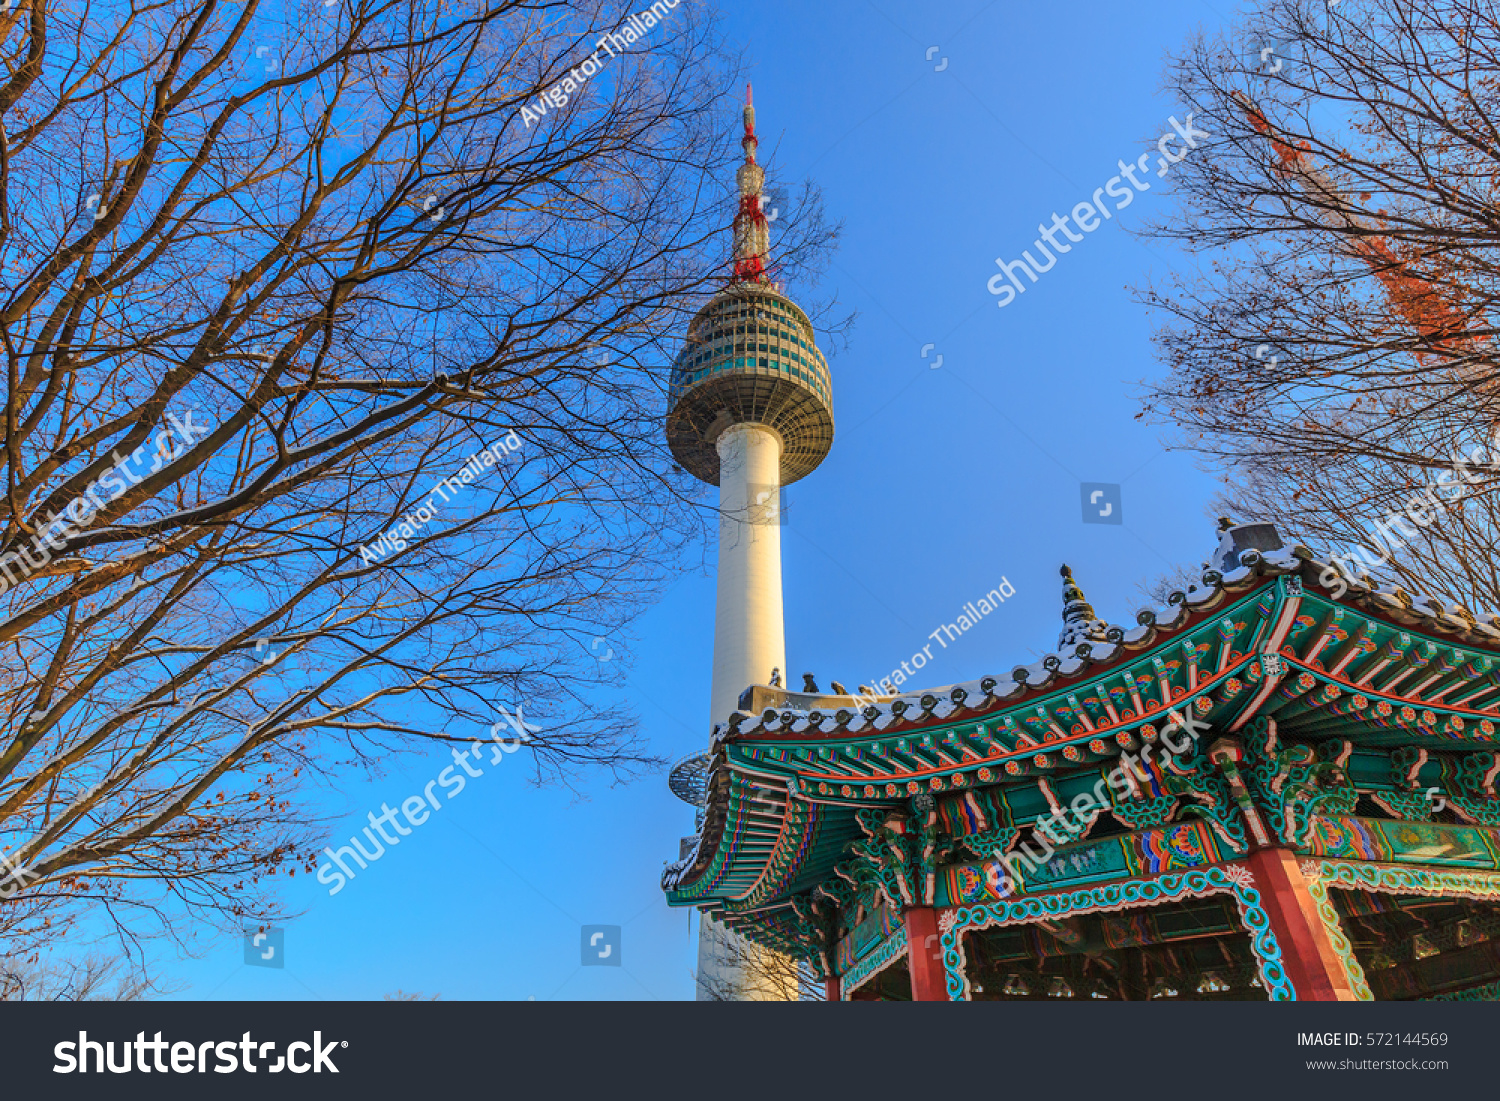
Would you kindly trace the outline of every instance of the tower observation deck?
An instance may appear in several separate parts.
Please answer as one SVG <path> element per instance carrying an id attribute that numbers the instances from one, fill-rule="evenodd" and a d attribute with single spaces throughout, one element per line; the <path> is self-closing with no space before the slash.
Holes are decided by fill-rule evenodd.
<path id="1" fill-rule="evenodd" d="M 673 368 L 669 390 L 668 443 L 680 466 L 707 483 L 720 485 L 720 458 L 715 443 L 731 424 L 756 424 L 773 431 L 780 440 L 779 482 L 784 486 L 799 480 L 816 468 L 831 449 L 834 432 L 830 374 L 825 358 L 816 345 L 814 330 L 804 311 L 768 282 L 737 282 L 718 295 L 697 314 L 690 326 L 687 341 Z"/>

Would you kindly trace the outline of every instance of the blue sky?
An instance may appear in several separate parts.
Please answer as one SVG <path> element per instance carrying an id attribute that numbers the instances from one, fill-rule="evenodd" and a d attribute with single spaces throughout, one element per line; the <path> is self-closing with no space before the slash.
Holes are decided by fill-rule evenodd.
<path id="1" fill-rule="evenodd" d="M 1186 112 L 1159 92 L 1164 55 L 1201 26 L 1213 32 L 1232 12 L 1173 0 L 1144 5 L 1087 4 L 1071 16 L 1041 3 L 762 0 L 732 7 L 725 29 L 743 48 L 755 92 L 763 161 L 783 183 L 810 176 L 822 186 L 829 214 L 846 222 L 845 242 L 820 286 L 787 288 L 805 300 L 832 294 L 861 313 L 850 348 L 831 360 L 837 436 L 829 459 L 788 493 L 783 558 L 790 671 L 853 685 L 884 675 L 929 641 L 929 634 L 1006 577 L 1017 594 L 933 658 L 916 687 L 1003 673 L 1056 647 L 1062 601 L 1058 565 L 1067 562 L 1104 619 L 1133 624 L 1138 583 L 1206 556 L 1215 538 L 1206 506 L 1216 484 L 1188 455 L 1164 450 L 1160 430 L 1138 421 L 1138 382 L 1162 375 L 1148 340 L 1154 321 L 1126 289 L 1180 260 L 1125 231 L 1172 202 L 1164 180 L 1093 232 L 1005 309 L 986 289 L 998 256 L 1015 258 L 1037 238 L 1037 226 L 1088 198 Z M 624 787 L 530 788 L 521 753 L 490 766 L 435 815 L 332 898 L 308 876 L 291 880 L 284 969 L 244 966 L 238 937 L 205 940 L 200 957 L 160 961 L 181 998 L 374 999 L 401 988 L 451 999 L 690 999 L 695 940 L 688 913 L 666 909 L 658 879 L 693 820 L 657 775 Z M 714 589 L 710 573 L 688 569 L 613 650 L 632 670 L 615 701 L 634 710 L 652 750 L 673 760 L 706 745 Z M 323 801 L 335 845 L 364 825 L 366 813 L 418 793 L 451 759 L 437 752 L 395 760 L 380 780 L 345 784 Z M 621 925 L 620 966 L 579 967 L 581 925 Z M 1122 525 L 1082 523 L 1080 482 L 1120 483 Z"/>

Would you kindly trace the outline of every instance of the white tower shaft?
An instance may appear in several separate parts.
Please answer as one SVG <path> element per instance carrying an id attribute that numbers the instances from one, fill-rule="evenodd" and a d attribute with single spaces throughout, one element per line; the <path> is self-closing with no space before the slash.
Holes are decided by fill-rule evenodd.
<path id="1" fill-rule="evenodd" d="M 759 424 L 741 423 L 726 429 L 717 441 L 720 464 L 720 518 L 714 654 L 711 699 L 711 723 L 723 723 L 736 710 L 741 692 L 750 685 L 768 683 L 774 668 L 786 676 L 780 545 L 780 475 L 781 441 L 776 431 Z"/>
<path id="2" fill-rule="evenodd" d="M 740 423 L 725 430 L 716 441 L 720 462 L 720 526 L 711 710 L 711 723 L 723 723 L 737 708 L 740 695 L 749 685 L 768 683 L 774 668 L 786 675 L 780 549 L 780 483 L 781 439 L 774 430 L 755 423 Z M 740 938 L 704 915 L 700 929 L 697 996 L 700 1001 L 721 998 L 730 990 L 738 1000 L 776 1000 L 788 997 L 788 982 L 795 989 L 795 968 L 787 961 Z"/>

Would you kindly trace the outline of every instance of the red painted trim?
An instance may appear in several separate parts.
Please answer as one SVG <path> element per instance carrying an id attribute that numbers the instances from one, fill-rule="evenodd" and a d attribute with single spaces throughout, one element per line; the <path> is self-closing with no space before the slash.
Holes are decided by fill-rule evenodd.
<path id="1" fill-rule="evenodd" d="M 1187 706 L 1191 700 L 1211 695 L 1213 689 L 1265 655 L 1258 651 L 1252 651 L 1222 673 L 1200 684 L 1199 688 L 1164 707 L 1159 701 L 1152 701 L 1144 714 L 1125 720 L 1117 727 L 1098 727 L 1094 730 L 1037 743 L 1033 746 L 971 761 L 961 766 L 950 766 L 907 773 L 882 773 L 870 775 L 798 772 L 803 784 L 824 783 L 855 786 L 866 784 L 901 783 L 951 775 L 981 765 L 996 765 L 1034 755 L 1033 750 L 1051 751 L 1069 745 L 1085 744 L 1091 739 L 1112 734 L 1124 729 L 1131 732 L 1174 709 Z M 1476 720 L 1500 720 L 1500 707 L 1482 711 L 1442 702 L 1431 702 L 1384 692 L 1378 688 L 1360 684 L 1311 665 L 1284 650 L 1275 655 L 1293 669 L 1337 684 L 1353 693 L 1391 704 L 1444 713 L 1456 713 Z M 1288 671 L 1273 678 L 1265 678 L 1246 708 L 1229 730 L 1236 733 L 1262 709 L 1266 699 L 1292 675 Z M 809 791 L 808 800 L 824 802 L 838 801 L 839 796 L 822 796 Z M 1490 743 L 1466 737 L 1463 741 L 1482 745 Z M 844 737 L 850 739 L 869 735 L 849 735 L 846 731 Z M 744 744 L 756 744 L 752 735 Z M 903 731 L 902 737 L 917 731 Z"/>
<path id="2" fill-rule="evenodd" d="M 1165 718 L 1173 711 L 1180 711 L 1198 699 L 1212 694 L 1212 690 L 1264 656 L 1259 651 L 1252 651 L 1222 673 L 1200 683 L 1198 688 L 1163 705 L 1160 701 L 1152 700 L 1143 712 L 1123 721 L 1117 726 L 1098 726 L 1093 730 L 1037 742 L 1025 747 L 987 757 L 973 759 L 964 764 L 930 768 L 908 773 L 883 773 L 871 776 L 809 772 L 798 772 L 799 783 L 862 784 L 918 780 L 970 770 L 981 765 L 993 765 L 1034 755 L 1038 751 L 1053 753 L 1071 745 L 1086 745 L 1088 741 L 1122 732 L 1133 733 L 1143 725 Z M 843 732 L 837 739 L 857 746 L 861 737 L 871 742 L 938 729 L 933 727 L 896 732 L 858 733 Z M 771 744 L 754 741 L 761 735 L 750 735 L 743 738 L 742 745 L 761 747 Z M 804 735 L 787 735 L 787 740 L 800 739 L 809 749 L 815 745 Z M 956 721 L 959 726 L 983 720 L 983 715 Z M 818 793 L 808 792 L 806 798 L 815 799 Z M 835 737 L 831 734 L 824 740 L 832 741 Z M 781 774 L 766 772 L 780 779 Z M 781 735 L 765 735 L 774 739 Z M 1067 762 L 1077 766 L 1081 762 Z"/>
<path id="3" fill-rule="evenodd" d="M 1387 692 L 1379 688 L 1354 682 L 1341 675 L 1309 664 L 1302 659 L 1283 652 L 1281 656 L 1288 664 L 1315 677 L 1336 683 L 1350 692 L 1384 702 L 1424 710 L 1459 713 L 1466 718 L 1495 720 L 1500 717 L 1500 705 L 1492 709 L 1478 710 L 1440 701 L 1434 702 Z"/>
<path id="4" fill-rule="evenodd" d="M 824 980 L 824 996 L 826 1001 L 836 1002 L 841 1000 L 841 982 L 838 976 L 832 976 Z"/>
<path id="5" fill-rule="evenodd" d="M 947 1001 L 946 978 L 941 959 L 942 955 L 937 920 L 937 911 L 931 907 L 912 907 L 905 910 L 904 917 L 908 948 L 907 957 L 912 987 L 913 1001 Z"/>

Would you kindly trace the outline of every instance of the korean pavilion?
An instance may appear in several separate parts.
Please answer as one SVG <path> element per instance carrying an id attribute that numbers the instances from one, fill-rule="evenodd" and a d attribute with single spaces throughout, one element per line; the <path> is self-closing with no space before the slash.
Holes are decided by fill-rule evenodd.
<path id="1" fill-rule="evenodd" d="M 1102 622 L 1064 566 L 1064 630 L 1058 653 L 976 681 L 869 699 L 748 685 L 734 713 L 716 716 L 711 750 L 702 763 L 700 831 L 662 881 L 671 905 L 697 908 L 755 943 L 792 958 L 820 979 L 829 1000 L 1114 999 L 1500 1000 L 1500 751 L 1500 620 L 1363 578 L 1344 589 L 1330 564 L 1267 525 L 1222 523 L 1217 549 L 1197 584 L 1123 628 Z"/>

